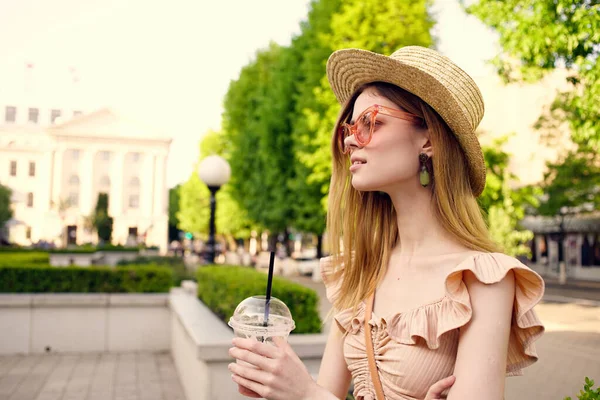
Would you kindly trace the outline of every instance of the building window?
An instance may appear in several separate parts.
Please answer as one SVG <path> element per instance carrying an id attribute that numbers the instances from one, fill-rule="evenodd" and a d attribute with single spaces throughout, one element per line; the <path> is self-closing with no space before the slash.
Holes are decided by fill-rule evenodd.
<path id="1" fill-rule="evenodd" d="M 11 161 L 10 162 L 10 176 L 16 176 L 17 174 L 17 161 L 13 160 Z"/>
<path id="2" fill-rule="evenodd" d="M 100 154 L 101 160 L 104 161 L 109 161 L 110 159 L 110 152 L 108 151 L 101 151 Z"/>
<path id="3" fill-rule="evenodd" d="M 28 121 L 32 123 L 38 123 L 39 115 L 39 109 L 37 108 L 29 108 L 28 113 Z"/>
<path id="4" fill-rule="evenodd" d="M 73 207 L 78 208 L 79 206 L 79 193 L 77 192 L 70 192 L 68 196 L 68 201 L 69 207 Z"/>
<path id="5" fill-rule="evenodd" d="M 108 194 L 110 191 L 110 183 L 111 185 L 110 178 L 106 175 L 102 177 L 101 178 L 99 182 L 99 192 Z"/>
<path id="6" fill-rule="evenodd" d="M 33 193 L 31 192 L 30 191 L 27 195 L 27 207 L 31 208 L 33 207 L 34 197 Z"/>
<path id="7" fill-rule="evenodd" d="M 72 161 L 76 161 L 79 160 L 80 156 L 80 150 L 76 149 L 72 149 L 71 151 L 70 149 L 70 158 Z"/>
<path id="8" fill-rule="evenodd" d="M 36 167 L 36 165 L 34 161 L 30 161 L 29 164 L 29 176 L 31 177 L 35 177 Z"/>
<path id="9" fill-rule="evenodd" d="M 5 122 L 9 123 L 13 123 L 16 122 L 16 107 L 12 106 L 6 106 L 5 109 Z"/>
<path id="10" fill-rule="evenodd" d="M 30 226 L 27 226 L 26 229 L 26 238 L 27 240 L 31 240 L 31 230 L 32 230 Z"/>
<path id="11" fill-rule="evenodd" d="M 129 208 L 136 209 L 139 207 L 139 195 L 135 194 L 129 196 Z"/>
<path id="12" fill-rule="evenodd" d="M 139 152 L 136 152 L 132 153 L 132 158 L 133 162 L 139 162 L 140 158 L 140 154 Z"/>
<path id="13" fill-rule="evenodd" d="M 50 119 L 51 124 L 54 124 L 57 118 L 59 118 L 61 115 L 61 110 L 56 109 L 52 109 L 51 112 L 51 121 Z"/>
<path id="14" fill-rule="evenodd" d="M 78 117 L 76 116 L 82 115 L 82 111 L 76 110 L 73 113 L 73 117 Z"/>
<path id="15" fill-rule="evenodd" d="M 79 187 L 80 181 L 77 175 L 73 175 L 69 178 L 68 185 L 68 191 L 69 195 L 68 198 L 69 206 L 75 208 L 79 207 Z"/>
<path id="16" fill-rule="evenodd" d="M 134 188 L 135 189 L 139 188 L 140 184 L 140 182 L 139 178 L 135 177 L 134 177 L 130 180 L 129 184 L 130 188 Z"/>

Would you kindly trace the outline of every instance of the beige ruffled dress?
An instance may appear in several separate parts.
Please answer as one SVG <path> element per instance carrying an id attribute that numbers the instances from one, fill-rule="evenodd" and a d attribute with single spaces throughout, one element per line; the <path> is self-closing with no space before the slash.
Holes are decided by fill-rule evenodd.
<path id="1" fill-rule="evenodd" d="M 463 279 L 463 272 L 469 270 L 483 283 L 492 284 L 501 281 L 510 269 L 514 271 L 516 288 L 512 323 L 507 360 L 507 376 L 522 375 L 522 369 L 538 360 L 534 343 L 542 334 L 544 329 L 533 308 L 540 300 L 544 291 L 544 282 L 540 276 L 513 257 L 498 253 L 478 253 L 466 258 L 445 277 L 445 295 L 441 299 L 409 311 L 382 318 L 373 313 L 370 322 L 376 363 L 386 400 L 423 399 L 429 387 L 439 380 L 452 374 L 456 360 L 460 327 L 470 322 L 472 311 L 469 294 Z M 364 329 L 365 303 L 361 302 L 356 313 L 351 309 L 342 310 L 334 315 L 334 319 L 345 334 L 343 350 L 345 359 L 354 381 L 354 395 L 357 400 L 375 400 L 375 392 L 370 376 L 366 352 Z M 328 299 L 333 303 L 338 294 L 342 278 L 333 281 L 331 258 L 322 258 L 321 271 Z"/>

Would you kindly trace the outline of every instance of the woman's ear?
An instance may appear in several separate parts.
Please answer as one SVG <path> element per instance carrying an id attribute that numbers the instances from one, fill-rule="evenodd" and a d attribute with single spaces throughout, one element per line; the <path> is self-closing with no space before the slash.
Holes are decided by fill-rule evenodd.
<path id="1" fill-rule="evenodd" d="M 425 153 L 429 158 L 432 158 L 433 156 L 433 148 L 430 140 L 429 139 L 428 135 L 427 134 L 426 141 L 422 146 L 421 149 L 421 153 Z"/>

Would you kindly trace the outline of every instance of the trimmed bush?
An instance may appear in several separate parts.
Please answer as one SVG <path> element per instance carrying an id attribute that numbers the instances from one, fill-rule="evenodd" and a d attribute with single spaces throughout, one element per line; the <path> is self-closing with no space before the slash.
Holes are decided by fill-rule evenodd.
<path id="1" fill-rule="evenodd" d="M 17 267 L 0 267 L 0 292 L 12 293 L 147 293 L 168 292 L 173 280 L 172 270 L 162 267 L 124 267 L 120 268 L 100 267 L 58 267 L 30 265 Z"/>
<path id="2" fill-rule="evenodd" d="M 69 248 L 53 249 L 49 251 L 49 253 L 54 254 L 94 254 L 97 250 L 96 248 L 92 247 L 76 247 L 72 248 Z"/>
<path id="3" fill-rule="evenodd" d="M 23 247 L 11 245 L 7 246 L 0 246 L 0 253 L 4 253 L 6 252 L 11 253 L 36 252 L 43 252 L 46 250 L 39 248 Z"/>
<path id="4" fill-rule="evenodd" d="M 174 286 L 180 286 L 182 280 L 195 280 L 196 278 L 194 274 L 187 269 L 182 258 L 177 257 L 157 256 L 140 256 L 132 260 L 122 260 L 117 263 L 117 267 L 127 266 L 127 267 L 150 266 L 159 266 L 171 269 L 173 273 L 173 282 Z"/>
<path id="5" fill-rule="evenodd" d="M 66 248 L 54 249 L 50 250 L 50 253 L 63 254 L 91 254 L 97 252 L 104 251 L 109 252 L 137 252 L 141 249 L 138 247 L 127 247 L 120 245 L 116 245 L 107 244 L 100 246 L 90 246 L 86 245 Z"/>
<path id="6" fill-rule="evenodd" d="M 120 245 L 104 244 L 106 245 L 98 246 L 96 250 L 99 251 L 104 251 L 123 252 L 139 252 L 139 251 L 141 247 L 128 247 L 121 245 Z"/>
<path id="7" fill-rule="evenodd" d="M 18 267 L 22 265 L 33 266 L 31 265 L 45 266 L 49 266 L 49 256 L 47 252 L 37 251 L 14 250 L 12 251 L 4 251 L 0 252 L 0 267 Z"/>
<path id="8" fill-rule="evenodd" d="M 221 320 L 228 322 L 236 307 L 242 300 L 255 295 L 262 295 L 266 294 L 267 275 L 263 273 L 247 267 L 229 266 L 209 266 L 199 268 L 197 272 L 198 292 L 199 299 L 207 305 Z M 287 305 L 294 319 L 296 327 L 293 333 L 320 333 L 322 324 L 318 313 L 318 297 L 315 291 L 296 283 L 291 282 L 277 276 L 273 278 L 272 291 L 272 296 L 278 298 Z"/>

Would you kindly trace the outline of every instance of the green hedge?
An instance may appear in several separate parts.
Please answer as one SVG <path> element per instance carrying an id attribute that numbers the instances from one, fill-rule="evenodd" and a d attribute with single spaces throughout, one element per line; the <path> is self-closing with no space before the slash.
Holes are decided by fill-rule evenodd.
<path id="1" fill-rule="evenodd" d="M 33 266 L 31 265 L 45 266 L 49 266 L 49 256 L 47 252 L 39 251 L 4 251 L 0 252 L 0 267 L 17 267 L 22 265 Z"/>
<path id="2" fill-rule="evenodd" d="M 29 266 L 13 267 L 5 266 L 0 268 L 0 292 L 9 293 L 123 293 L 131 292 L 145 293 L 168 292 L 173 282 L 172 270 L 162 267 L 124 267 L 120 268 L 100 267 L 56 267 L 31 265 Z"/>
<path id="3" fill-rule="evenodd" d="M 108 245 L 97 246 L 99 247 L 86 245 L 67 248 L 52 249 L 49 253 L 62 254 L 92 254 L 96 252 L 102 251 L 123 252 L 138 252 L 140 249 L 140 247 L 127 247 L 120 245 L 112 245 L 106 244 Z"/>
<path id="4" fill-rule="evenodd" d="M 8 252 L 10 253 L 19 252 L 17 253 L 32 252 L 37 252 L 44 251 L 44 250 L 37 248 L 24 247 L 9 245 L 11 246 L 0 246 L 0 253 Z"/>
<path id="5" fill-rule="evenodd" d="M 122 260 L 117 263 L 118 267 L 126 266 L 126 267 L 149 266 L 159 266 L 171 269 L 173 273 L 173 282 L 174 286 L 180 286 L 182 280 L 196 280 L 195 274 L 186 267 L 182 258 L 178 257 L 158 256 L 139 256 L 132 260 Z"/>
<path id="6" fill-rule="evenodd" d="M 266 293 L 267 275 L 263 273 L 247 267 L 227 266 L 208 266 L 199 268 L 197 272 L 198 292 L 199 299 L 203 302 L 220 318 L 224 321 L 228 321 L 238 304 L 245 298 Z M 296 327 L 293 333 L 320 333 L 322 325 L 318 310 L 318 296 L 315 291 L 298 284 L 291 282 L 279 277 L 274 277 L 272 287 L 272 296 L 277 298 L 284 302 L 290 310 L 294 319 Z"/>
<path id="7" fill-rule="evenodd" d="M 93 254 L 99 251 L 95 248 L 67 248 L 65 249 L 57 249 L 49 250 L 49 253 L 54 254 Z"/>

